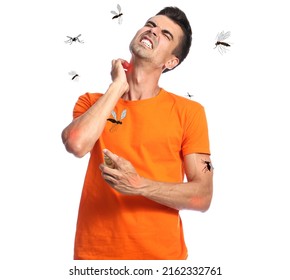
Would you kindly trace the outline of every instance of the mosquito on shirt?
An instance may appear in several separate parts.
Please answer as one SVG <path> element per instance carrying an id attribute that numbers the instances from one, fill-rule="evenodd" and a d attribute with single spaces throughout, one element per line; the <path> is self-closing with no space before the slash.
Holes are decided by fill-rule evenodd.
<path id="1" fill-rule="evenodd" d="M 117 125 L 122 125 L 122 120 L 126 117 L 127 111 L 128 110 L 124 109 L 121 114 L 121 116 L 119 120 L 118 120 L 116 112 L 113 110 L 111 113 L 113 117 L 114 118 L 109 118 L 106 120 L 112 122 L 112 125 L 110 129 L 109 130 L 110 132 L 114 132 L 117 131 L 117 130 L 119 126 Z"/>

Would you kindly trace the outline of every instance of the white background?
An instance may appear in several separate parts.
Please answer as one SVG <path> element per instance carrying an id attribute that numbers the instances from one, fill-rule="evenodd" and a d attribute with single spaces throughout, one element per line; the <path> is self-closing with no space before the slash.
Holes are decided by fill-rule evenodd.
<path id="1" fill-rule="evenodd" d="M 208 119 L 212 156 L 215 169 L 214 182 L 214 196 L 210 210 L 206 213 L 182 212 L 185 236 L 189 251 L 189 259 L 184 262 L 162 262 L 162 265 L 196 266 L 220 266 L 224 275 L 215 279 L 289 279 L 289 167 L 289 102 L 286 98 L 289 93 L 289 9 L 286 1 L 230 1 L 226 0 L 180 1 L 87 0 L 79 1 L 11 1 L 0 2 L 0 80 L 1 108 L 0 112 L 1 132 L 0 218 L 1 224 L 0 249 L 1 267 L 0 274 L 2 279 L 54 279 L 69 279 L 68 270 L 79 262 L 72 262 L 75 227 L 79 200 L 88 158 L 77 159 L 65 151 L 60 136 L 62 129 L 72 120 L 72 110 L 78 96 L 86 92 L 103 92 L 110 82 L 110 67 L 112 58 L 130 59 L 128 45 L 132 37 L 147 19 L 166 6 L 172 5 L 177 6 L 186 12 L 193 30 L 193 43 L 189 57 L 175 70 L 162 76 L 160 86 L 179 95 L 193 94 L 195 100 L 204 105 Z M 222 56 L 214 47 L 216 34 L 222 30 L 231 32 L 231 37 L 226 41 L 232 44 L 228 52 Z M 115 10 L 118 2 L 124 13 L 122 26 L 112 19 L 111 10 Z M 84 43 L 65 44 L 66 36 L 76 37 L 79 33 Z M 80 76 L 79 82 L 72 81 L 68 73 L 71 69 L 77 71 Z M 88 262 L 95 266 L 114 265 L 118 262 Z M 143 262 L 137 265 L 157 266 L 158 262 Z"/>

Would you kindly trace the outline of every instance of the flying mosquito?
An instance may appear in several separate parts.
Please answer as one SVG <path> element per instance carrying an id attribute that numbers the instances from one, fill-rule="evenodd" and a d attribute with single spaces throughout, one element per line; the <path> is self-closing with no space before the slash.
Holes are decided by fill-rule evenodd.
<path id="1" fill-rule="evenodd" d="M 123 13 L 121 11 L 121 7 L 118 3 L 117 6 L 117 8 L 118 12 L 114 11 L 111 11 L 111 12 L 114 16 L 112 17 L 113 21 L 114 19 L 118 19 L 118 23 L 120 24 L 122 23 L 122 19 Z"/>
<path id="2" fill-rule="evenodd" d="M 191 99 L 194 95 L 191 95 L 188 91 L 187 94 L 185 96 Z"/>
<path id="3" fill-rule="evenodd" d="M 75 72 L 77 71 L 73 71 L 73 70 L 68 73 L 68 74 L 72 76 L 71 80 L 78 81 L 79 79 L 79 75 Z"/>
<path id="4" fill-rule="evenodd" d="M 215 44 L 215 48 L 219 48 L 218 49 L 221 54 L 226 53 L 227 49 L 228 50 L 227 48 L 231 46 L 229 43 L 224 42 L 224 40 L 226 40 L 231 34 L 231 32 L 229 31 L 225 33 L 224 32 L 223 30 L 222 32 L 218 33 L 216 39 L 217 40 Z"/>
<path id="5" fill-rule="evenodd" d="M 71 43 L 76 42 L 83 43 L 83 41 L 82 41 L 78 38 L 82 35 L 80 33 L 79 35 L 75 37 L 65 36 L 69 38 L 70 39 L 64 42 L 66 43 L 73 44 Z"/>

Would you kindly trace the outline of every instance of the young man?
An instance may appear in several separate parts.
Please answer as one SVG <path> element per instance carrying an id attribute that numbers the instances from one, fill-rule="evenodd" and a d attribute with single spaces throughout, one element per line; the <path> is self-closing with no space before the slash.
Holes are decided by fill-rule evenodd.
<path id="1" fill-rule="evenodd" d="M 146 23 L 136 34 L 130 44 L 131 58 L 130 63 L 122 59 L 112 60 L 112 82 L 105 93 L 85 94 L 79 97 L 74 109 L 74 120 L 62 131 L 62 138 L 67 151 L 78 157 L 82 157 L 89 152 L 91 154 L 85 179 L 79 210 L 75 242 L 74 259 L 187 259 L 187 249 L 184 240 L 182 222 L 179 215 L 179 210 L 186 209 L 205 211 L 209 208 L 212 196 L 213 169 L 211 164 L 206 116 L 203 107 L 198 103 L 168 92 L 158 86 L 158 82 L 161 74 L 172 69 L 182 62 L 189 52 L 191 41 L 191 28 L 185 14 L 177 7 L 167 7 L 151 18 Z M 184 174 L 188 179 L 184 183 Z"/>

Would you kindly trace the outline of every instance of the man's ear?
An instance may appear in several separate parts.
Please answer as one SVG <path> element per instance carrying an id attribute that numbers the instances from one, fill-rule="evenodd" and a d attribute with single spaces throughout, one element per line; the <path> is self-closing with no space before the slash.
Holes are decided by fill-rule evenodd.
<path id="1" fill-rule="evenodd" d="M 175 56 L 174 56 L 166 62 L 165 67 L 166 68 L 170 70 L 176 67 L 179 63 L 179 59 Z"/>

